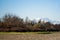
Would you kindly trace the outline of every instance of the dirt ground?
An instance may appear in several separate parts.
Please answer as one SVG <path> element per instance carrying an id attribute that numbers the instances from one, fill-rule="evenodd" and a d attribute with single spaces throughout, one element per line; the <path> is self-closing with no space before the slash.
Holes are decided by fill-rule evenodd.
<path id="1" fill-rule="evenodd" d="M 52 34 L 0 34 L 0 40 L 60 40 L 60 33 L 54 33 Z"/>

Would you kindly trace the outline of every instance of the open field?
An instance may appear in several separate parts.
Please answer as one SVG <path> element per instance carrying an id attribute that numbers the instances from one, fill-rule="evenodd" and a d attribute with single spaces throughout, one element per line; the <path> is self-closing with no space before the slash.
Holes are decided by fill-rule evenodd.
<path id="1" fill-rule="evenodd" d="M 19 33 L 13 32 L 8 33 L 4 32 L 0 32 L 0 40 L 60 40 L 60 32 L 56 32 L 49 34 L 50 33 L 47 34 L 39 32 L 25 32 L 27 33 L 21 32 L 23 33 L 17 32 Z"/>

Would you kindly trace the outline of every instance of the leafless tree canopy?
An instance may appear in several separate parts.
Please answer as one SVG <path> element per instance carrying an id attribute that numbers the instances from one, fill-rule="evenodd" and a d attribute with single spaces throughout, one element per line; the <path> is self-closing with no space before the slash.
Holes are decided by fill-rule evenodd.
<path id="1" fill-rule="evenodd" d="M 6 15 L 1 19 L 0 20 L 0 31 L 7 32 L 13 32 L 11 31 L 16 32 L 20 32 L 33 31 L 60 31 L 60 24 L 55 24 L 55 25 L 49 22 L 45 22 L 44 24 L 44 22 L 42 23 L 40 19 L 38 23 L 33 21 L 28 21 L 26 17 L 26 21 L 25 21 L 21 18 L 18 17 L 14 15 L 8 15 L 10 14 Z"/>

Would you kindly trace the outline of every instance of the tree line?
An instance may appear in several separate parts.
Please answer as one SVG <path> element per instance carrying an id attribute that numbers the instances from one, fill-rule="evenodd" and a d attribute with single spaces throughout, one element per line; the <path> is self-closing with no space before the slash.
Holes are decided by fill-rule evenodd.
<path id="1" fill-rule="evenodd" d="M 8 15 L 10 14 L 3 16 L 5 17 L 0 18 L 0 32 L 30 32 L 43 31 L 60 31 L 60 24 L 53 24 L 50 22 L 44 22 L 43 20 L 43 22 L 40 20 L 37 22 L 30 20 L 32 21 L 28 21 L 28 19 L 27 17 L 25 21 L 21 18 L 17 16 L 13 15 Z"/>

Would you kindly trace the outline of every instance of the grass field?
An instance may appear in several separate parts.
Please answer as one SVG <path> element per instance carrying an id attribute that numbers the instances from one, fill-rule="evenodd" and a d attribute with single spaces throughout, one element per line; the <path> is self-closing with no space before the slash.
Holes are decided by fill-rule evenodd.
<path id="1" fill-rule="evenodd" d="M 51 34 L 53 32 L 0 32 L 0 34 Z"/>
<path id="2" fill-rule="evenodd" d="M 60 40 L 60 32 L 50 32 L 52 33 L 46 32 L 0 32 L 0 40 Z"/>

